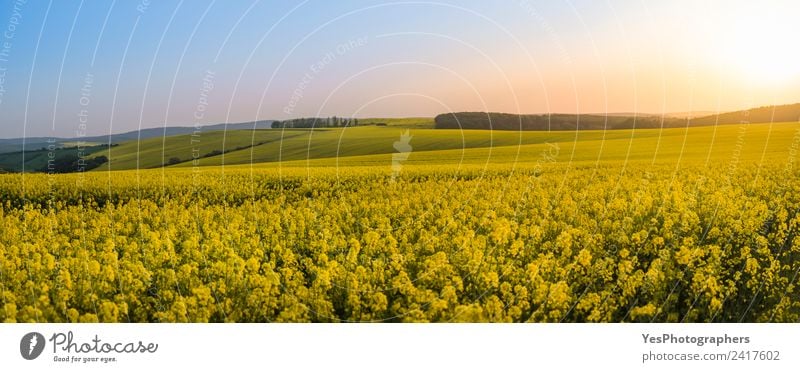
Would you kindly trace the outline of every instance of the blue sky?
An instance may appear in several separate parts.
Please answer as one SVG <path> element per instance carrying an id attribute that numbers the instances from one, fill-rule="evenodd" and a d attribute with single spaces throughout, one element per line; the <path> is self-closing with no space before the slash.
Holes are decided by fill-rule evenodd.
<path id="1" fill-rule="evenodd" d="M 193 0 L 111 1 L 4 1 L 0 11 L 0 47 L 9 53 L 1 62 L 0 137 L 43 136 L 75 136 L 84 123 L 87 136 L 169 125 L 189 125 L 309 116 L 429 116 L 448 111 L 563 112 L 663 112 L 734 109 L 756 105 L 799 101 L 796 53 L 784 51 L 772 56 L 773 64 L 748 54 L 739 57 L 736 42 L 749 37 L 771 40 L 769 52 L 795 42 L 800 33 L 788 17 L 799 9 L 791 2 L 762 3 L 755 8 L 746 2 L 712 2 L 699 5 L 688 0 L 655 5 L 642 1 L 444 1 L 438 2 Z"/>

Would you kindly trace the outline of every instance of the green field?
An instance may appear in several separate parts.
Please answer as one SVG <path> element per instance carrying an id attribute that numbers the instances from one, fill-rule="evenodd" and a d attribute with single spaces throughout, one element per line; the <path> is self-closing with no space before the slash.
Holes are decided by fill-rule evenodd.
<path id="1" fill-rule="evenodd" d="M 294 129 L 282 131 L 267 129 L 263 130 L 246 130 L 199 132 L 195 134 L 178 135 L 161 138 L 152 138 L 140 141 L 129 141 L 112 148 L 109 153 L 110 162 L 96 169 L 96 171 L 118 170 L 159 168 L 174 158 L 191 165 L 193 160 L 196 158 L 203 163 L 207 162 L 202 158 L 215 151 L 234 151 L 238 148 L 247 148 L 254 145 L 274 143 L 308 135 L 308 130 L 302 129 Z"/>
<path id="2" fill-rule="evenodd" d="M 321 143 L 320 148 L 312 153 L 312 157 L 328 157 L 337 155 L 335 141 L 342 139 L 346 146 L 363 146 L 365 139 L 376 144 L 367 144 L 367 148 L 355 152 L 359 154 L 368 154 L 381 153 L 380 146 L 385 142 L 380 139 L 384 136 L 397 136 L 388 129 L 433 128 L 433 123 L 431 118 L 377 118 L 375 119 L 363 119 L 363 127 L 340 129 L 319 128 L 314 130 L 306 129 L 262 129 L 254 130 L 204 131 L 200 130 L 196 133 L 125 142 L 107 152 L 100 154 L 108 156 L 111 162 L 102 166 L 95 171 L 121 170 L 157 168 L 169 163 L 171 158 L 177 160 L 182 166 L 209 165 L 222 165 L 222 156 L 208 156 L 215 152 L 225 152 L 225 164 L 235 164 L 250 163 L 251 146 L 256 161 L 279 161 L 283 149 L 283 159 L 289 160 L 305 158 L 307 143 Z M 385 123 L 386 127 L 376 127 L 373 123 Z"/>
<path id="3" fill-rule="evenodd" d="M 53 148 L 52 150 L 46 149 L 31 150 L 24 153 L 20 151 L 11 153 L 0 154 L 0 170 L 6 170 L 16 172 L 22 172 L 23 168 L 27 172 L 41 172 L 46 171 L 49 160 L 70 157 L 78 157 L 91 158 L 98 155 L 102 155 L 104 151 L 108 150 L 107 146 L 96 144 L 85 143 L 78 147 L 63 147 Z"/>
<path id="4" fill-rule="evenodd" d="M 336 166 L 361 165 L 390 166 L 392 155 L 397 152 L 393 145 L 407 129 L 412 138 L 409 143 L 413 150 L 403 164 L 471 164 L 535 162 L 543 150 L 558 148 L 557 162 L 647 161 L 711 161 L 730 157 L 735 149 L 741 159 L 753 159 L 786 151 L 794 137 L 797 123 L 754 124 L 683 128 L 598 131 L 513 132 L 509 131 L 420 129 L 395 123 L 387 126 L 364 126 L 352 128 L 240 130 L 224 132 L 220 131 L 201 133 L 197 136 L 184 135 L 126 143 L 111 149 L 110 166 L 114 170 L 158 168 L 174 157 L 181 162 L 169 167 L 228 166 L 277 163 L 283 162 L 282 166 Z M 108 171 L 108 164 L 95 170 Z M 211 151 L 226 152 L 214 156 Z"/>
<path id="5" fill-rule="evenodd" d="M 473 130 L 468 131 L 448 130 L 410 130 L 412 151 L 407 160 L 403 161 L 404 166 L 445 164 L 454 165 L 517 164 L 521 165 L 541 162 L 542 153 L 557 153 L 554 161 L 560 163 L 583 162 L 602 164 L 606 162 L 650 162 L 654 163 L 709 162 L 731 159 L 736 154 L 737 160 L 765 160 L 777 156 L 785 157 L 800 127 L 797 123 L 778 123 L 712 127 L 633 130 L 560 132 L 508 132 Z M 392 145 L 404 131 L 384 127 L 366 127 L 351 129 L 338 129 L 295 137 L 285 141 L 227 154 L 224 159 L 226 166 L 259 164 L 259 166 L 279 167 L 373 166 L 389 168 L 394 150 Z M 221 165 L 222 156 L 202 160 L 201 165 Z M 184 167 L 190 164 L 181 164 L 176 167 Z"/>

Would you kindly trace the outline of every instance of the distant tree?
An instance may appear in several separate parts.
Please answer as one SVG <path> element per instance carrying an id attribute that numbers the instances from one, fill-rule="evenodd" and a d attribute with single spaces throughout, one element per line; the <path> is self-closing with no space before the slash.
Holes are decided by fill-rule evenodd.
<path id="1" fill-rule="evenodd" d="M 105 163 L 109 160 L 107 156 L 102 155 L 91 159 L 87 160 L 85 165 L 84 167 L 84 171 L 88 171 L 89 170 L 94 169 Z"/>
<path id="2" fill-rule="evenodd" d="M 319 128 L 342 127 L 350 127 L 359 126 L 358 119 L 352 118 L 346 118 L 334 116 L 319 118 L 315 117 L 309 118 L 299 118 L 272 122 L 271 127 L 274 128 Z"/>
<path id="3" fill-rule="evenodd" d="M 177 157 L 171 157 L 168 161 L 166 165 L 172 165 L 176 164 L 181 163 L 181 159 Z"/>
<path id="4" fill-rule="evenodd" d="M 49 162 L 37 171 L 47 173 L 63 173 L 84 172 L 96 168 L 109 161 L 106 156 L 99 156 L 89 159 L 79 157 L 75 154 L 70 153 L 66 154 L 56 154 L 55 160 Z"/>

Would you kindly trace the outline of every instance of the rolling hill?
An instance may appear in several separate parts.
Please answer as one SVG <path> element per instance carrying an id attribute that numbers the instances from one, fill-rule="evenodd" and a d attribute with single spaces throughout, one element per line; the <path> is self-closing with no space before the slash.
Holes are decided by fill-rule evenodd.
<path id="1" fill-rule="evenodd" d="M 298 129 L 241 130 L 208 132 L 193 140 L 192 135 L 183 135 L 128 142 L 111 149 L 109 153 L 110 162 L 96 170 L 118 170 L 160 167 L 174 159 L 172 166 L 183 167 L 243 164 L 378 154 L 389 154 L 395 151 L 393 144 L 406 129 L 392 126 L 365 126 L 352 128 Z M 484 131 L 455 136 L 450 133 L 429 129 L 413 130 L 415 150 L 420 151 L 508 145 L 529 142 L 537 142 L 543 139 L 534 136 L 520 136 L 512 132 L 494 134 Z"/>
<path id="2" fill-rule="evenodd" d="M 85 162 L 89 162 L 99 156 L 98 153 L 108 149 L 108 145 L 94 145 L 96 146 L 56 148 L 52 150 L 46 148 L 24 152 L 20 151 L 4 154 L 0 154 L 0 172 L 48 172 L 48 161 L 52 162 L 50 171 L 64 173 L 66 168 L 84 168 L 88 170 L 93 167 L 87 167 L 77 164 L 79 158 L 83 158 Z M 75 163 L 73 167 L 70 164 Z"/>
<path id="3" fill-rule="evenodd" d="M 170 136 L 192 133 L 199 129 L 192 126 L 171 126 L 156 128 L 148 128 L 116 134 L 96 136 L 64 138 L 36 137 L 0 139 L 0 154 L 23 151 L 23 145 L 26 151 L 37 150 L 50 145 L 55 145 L 59 147 L 74 147 L 75 143 L 82 142 L 88 145 L 99 144 L 118 144 L 123 142 Z M 273 120 L 260 120 L 250 122 L 206 125 L 199 128 L 205 132 L 224 130 L 248 130 L 269 128 Z"/>
<path id="4" fill-rule="evenodd" d="M 665 158 L 689 161 L 708 161 L 729 160 L 737 153 L 740 159 L 757 160 L 762 156 L 785 153 L 792 145 L 795 132 L 800 126 L 796 123 L 776 123 L 683 128 L 598 131 L 519 132 L 478 130 L 464 131 L 455 136 L 452 131 L 429 129 L 409 130 L 411 151 L 405 165 L 463 164 L 472 165 L 529 163 L 539 161 L 542 154 L 553 152 L 557 148 L 559 162 L 638 161 L 654 161 Z M 292 167 L 321 167 L 372 166 L 389 168 L 397 151 L 393 145 L 405 131 L 395 127 L 366 127 L 317 130 L 256 131 L 255 138 L 264 143 L 214 156 L 202 157 L 195 161 L 187 160 L 167 167 L 180 168 L 225 166 Z M 134 169 L 135 151 L 128 144 L 112 149 L 111 168 L 115 170 Z M 161 158 L 161 144 L 157 142 L 143 142 L 142 159 L 154 154 L 156 159 L 141 163 L 150 166 L 157 166 Z M 227 133 L 229 144 L 248 145 L 254 135 L 253 131 L 232 131 Z M 186 145 L 188 138 L 175 137 L 185 145 L 182 147 L 167 142 L 167 155 L 184 156 L 192 151 Z M 215 139 L 221 137 L 222 132 L 214 132 Z M 744 140 L 745 146 L 737 147 Z M 108 169 L 101 166 L 98 170 Z"/>
<path id="5" fill-rule="evenodd" d="M 752 123 L 785 122 L 797 122 L 800 118 L 800 104 L 792 104 L 777 106 L 767 106 L 731 112 L 695 117 L 677 117 L 668 114 L 663 116 L 632 114 L 611 114 L 607 115 L 595 114 L 562 114 L 522 115 L 502 113 L 468 112 L 449 113 L 437 115 L 435 119 L 435 129 L 482 129 L 505 130 L 540 131 L 563 130 L 613 130 L 620 129 L 677 128 L 689 126 L 704 126 L 722 124 L 737 124 L 744 121 Z"/>
<path id="6" fill-rule="evenodd" d="M 722 164 L 735 169 L 740 163 L 787 162 L 790 149 L 797 145 L 796 131 L 800 129 L 800 123 L 761 123 L 744 125 L 708 126 L 704 127 L 605 131 L 539 132 L 524 132 L 520 143 L 518 138 L 497 136 L 498 132 L 477 130 L 468 131 L 472 136 L 469 147 L 436 148 L 435 141 L 440 131 L 411 131 L 412 138 L 410 142 L 413 149 L 408 158 L 402 164 L 404 171 L 434 167 L 452 171 L 462 169 L 486 170 L 512 167 L 529 168 L 551 163 L 567 165 L 601 167 L 629 163 L 652 164 L 671 164 L 675 167 L 685 164 Z M 327 168 L 335 173 L 341 168 L 383 169 L 388 176 L 391 172 L 393 150 L 359 155 L 351 151 L 338 157 L 316 157 L 321 149 L 312 148 L 308 156 L 302 155 L 277 161 L 252 163 L 233 156 L 239 152 L 227 154 L 224 167 L 241 168 L 274 169 L 279 168 L 287 172 L 301 171 L 310 174 L 325 173 Z M 479 146 L 481 136 L 495 135 L 493 146 Z M 218 171 L 220 167 L 211 166 L 200 169 L 211 172 Z M 189 164 L 180 164 L 168 168 L 186 169 Z M 218 158 L 205 165 L 220 165 Z M 253 147 L 254 155 L 258 152 L 258 147 Z M 287 143 L 287 148 L 298 149 Z"/>

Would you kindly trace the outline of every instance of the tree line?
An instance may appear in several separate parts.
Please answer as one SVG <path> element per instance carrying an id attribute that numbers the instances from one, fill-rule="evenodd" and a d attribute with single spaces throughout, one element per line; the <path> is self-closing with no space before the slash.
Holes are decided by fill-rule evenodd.
<path id="1" fill-rule="evenodd" d="M 737 111 L 694 117 L 682 117 L 652 114 L 552 114 L 522 115 L 505 113 L 483 112 L 456 112 L 437 115 L 434 120 L 436 129 L 478 129 L 542 131 L 555 130 L 600 130 L 623 129 L 676 128 L 717 125 L 722 124 L 797 122 L 800 118 L 800 103 L 776 106 L 766 106 Z"/>
<path id="2" fill-rule="evenodd" d="M 358 119 L 354 118 L 345 118 L 333 116 L 332 117 L 322 118 L 302 118 L 279 121 L 274 121 L 271 125 L 272 128 L 318 128 L 341 127 L 351 127 L 360 125 Z"/>

